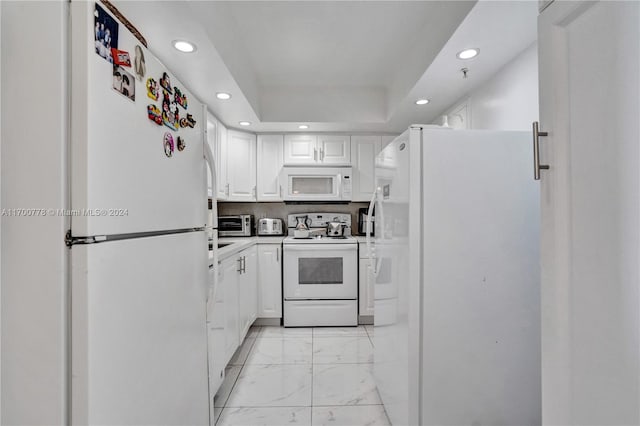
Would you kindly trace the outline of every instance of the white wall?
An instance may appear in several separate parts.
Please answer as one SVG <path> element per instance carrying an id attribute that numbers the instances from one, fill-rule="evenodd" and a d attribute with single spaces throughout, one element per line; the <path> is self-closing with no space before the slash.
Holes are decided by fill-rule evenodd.
<path id="1" fill-rule="evenodd" d="M 457 102 L 443 113 L 447 115 L 450 126 L 456 128 L 498 130 L 531 130 L 531 123 L 538 120 L 538 68 L 537 43 L 534 43 L 508 63 L 486 82 Z M 443 123 L 440 117 L 436 124 Z"/>
<path id="2" fill-rule="evenodd" d="M 66 278 L 67 250 L 64 244 L 65 218 L 52 216 L 38 217 L 1 216 L 1 350 L 1 424 L 13 425 L 66 424 L 66 400 L 67 356 L 66 341 L 67 305 Z M 63 1 L 49 2 L 21 2 L 1 1 L 1 65 L 2 71 L 1 126 L 1 207 L 5 209 L 36 208 L 64 208 L 66 193 L 65 171 L 67 130 L 65 53 L 68 3 Z"/>

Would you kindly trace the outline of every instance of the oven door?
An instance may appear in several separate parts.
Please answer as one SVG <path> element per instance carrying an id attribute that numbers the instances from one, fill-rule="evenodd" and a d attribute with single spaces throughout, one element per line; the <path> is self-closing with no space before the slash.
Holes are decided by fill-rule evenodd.
<path id="1" fill-rule="evenodd" d="M 357 244 L 285 244 L 284 249 L 284 298 L 288 300 L 321 299 L 357 299 Z"/>

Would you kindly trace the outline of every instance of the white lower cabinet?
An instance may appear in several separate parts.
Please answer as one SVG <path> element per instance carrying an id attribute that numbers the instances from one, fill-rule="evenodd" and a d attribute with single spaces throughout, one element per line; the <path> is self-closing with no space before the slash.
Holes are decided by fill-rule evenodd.
<path id="1" fill-rule="evenodd" d="M 219 273 L 219 288 L 223 292 L 224 302 L 225 357 L 225 366 L 229 362 L 240 342 L 239 340 L 238 289 L 237 291 L 240 269 L 239 259 L 236 255 L 221 262 Z"/>
<path id="2" fill-rule="evenodd" d="M 252 246 L 222 261 L 219 270 L 219 287 L 223 293 L 225 344 L 225 366 L 230 361 L 235 351 L 243 341 L 251 325 L 257 317 L 257 252 L 256 247 Z"/>
<path id="3" fill-rule="evenodd" d="M 374 316 L 374 284 L 375 284 L 373 275 L 371 271 L 371 260 L 368 256 L 366 249 L 366 244 L 360 242 L 359 275 L 359 316 Z"/>
<path id="4" fill-rule="evenodd" d="M 280 243 L 275 244 L 261 244 L 257 245 L 258 253 L 258 318 L 282 318 L 282 247 Z"/>
<path id="5" fill-rule="evenodd" d="M 239 317 L 240 315 L 239 339 L 240 343 L 243 341 L 250 327 L 257 317 L 257 295 L 258 291 L 257 286 L 257 249 L 255 245 L 240 252 L 240 258 L 241 268 L 238 283 Z"/>

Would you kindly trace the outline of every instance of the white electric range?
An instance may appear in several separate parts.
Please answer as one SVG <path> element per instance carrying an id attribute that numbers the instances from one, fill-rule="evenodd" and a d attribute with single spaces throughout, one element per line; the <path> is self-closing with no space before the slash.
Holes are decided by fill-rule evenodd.
<path id="1" fill-rule="evenodd" d="M 283 289 L 284 327 L 335 326 L 357 326 L 358 310 L 358 247 L 357 240 L 351 236 L 351 215 L 343 213 L 300 213 L 288 215 L 288 236 L 283 241 Z M 318 237 L 304 238 L 293 238 L 296 225 L 300 216 L 307 216 L 306 222 L 313 234 L 320 233 Z M 344 237 L 327 237 L 323 230 L 329 221 L 345 222 Z"/>

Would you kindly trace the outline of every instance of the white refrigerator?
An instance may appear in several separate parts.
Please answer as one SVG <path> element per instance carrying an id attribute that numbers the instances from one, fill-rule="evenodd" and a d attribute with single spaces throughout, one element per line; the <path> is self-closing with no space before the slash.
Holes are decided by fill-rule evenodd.
<path id="1" fill-rule="evenodd" d="M 214 177 L 211 151 L 205 142 L 206 120 L 204 107 L 102 3 L 71 2 L 70 157 L 71 228 L 66 240 L 70 250 L 71 344 L 70 412 L 72 424 L 157 424 L 204 425 L 210 422 L 207 344 L 207 299 L 216 283 L 210 281 L 209 264 L 218 264 L 209 256 L 209 239 L 217 250 L 217 218 L 210 223 L 207 211 L 207 160 L 210 174 Z M 117 51 L 106 49 L 117 44 Z M 112 62 L 125 62 L 118 67 Z"/>
<path id="2" fill-rule="evenodd" d="M 390 419 L 393 425 L 541 424 L 540 367 L 539 211 L 539 189 L 532 176 L 533 159 L 530 134 L 525 132 L 460 131 L 416 124 L 397 138 L 377 156 L 375 169 L 376 189 L 372 203 L 376 205 L 374 269 L 375 283 L 375 380 Z"/>

